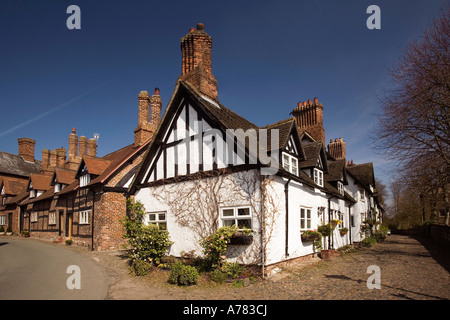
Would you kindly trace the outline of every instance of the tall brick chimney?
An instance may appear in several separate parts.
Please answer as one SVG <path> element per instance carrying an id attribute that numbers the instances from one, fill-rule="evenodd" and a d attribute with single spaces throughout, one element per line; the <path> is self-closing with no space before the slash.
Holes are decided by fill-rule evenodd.
<path id="1" fill-rule="evenodd" d="M 217 82 L 212 73 L 211 66 L 212 37 L 207 34 L 204 30 L 204 26 L 202 23 L 198 23 L 196 29 L 191 28 L 189 33 L 181 39 L 182 63 L 182 75 L 178 78 L 188 82 L 201 92 L 214 100 L 218 101 L 218 91 Z"/>
<path id="2" fill-rule="evenodd" d="M 334 140 L 330 139 L 330 142 L 327 147 L 328 151 L 329 154 L 337 160 L 344 159 L 346 159 L 346 144 L 343 139 L 342 137 L 338 139 L 337 138 L 333 141 Z"/>
<path id="3" fill-rule="evenodd" d="M 19 138 L 18 141 L 18 155 L 22 157 L 25 161 L 34 162 L 35 157 L 34 156 L 35 143 L 36 141 L 32 139 L 28 138 Z"/>
<path id="4" fill-rule="evenodd" d="M 56 153 L 56 167 L 63 168 L 64 168 L 66 159 L 66 149 L 64 148 L 59 148 L 54 150 Z"/>
<path id="5" fill-rule="evenodd" d="M 76 134 L 76 129 L 72 127 L 72 131 L 70 135 L 69 136 L 69 151 L 68 156 L 69 160 L 72 160 L 76 158 L 78 154 L 78 137 Z"/>
<path id="6" fill-rule="evenodd" d="M 90 138 L 88 141 L 88 155 L 91 156 L 96 157 L 97 153 L 97 142 L 94 138 Z"/>
<path id="7" fill-rule="evenodd" d="M 88 142 L 86 137 L 84 136 L 80 136 L 79 141 L 79 156 L 81 157 L 85 155 L 87 155 L 88 147 Z"/>
<path id="8" fill-rule="evenodd" d="M 141 91 L 138 96 L 138 124 L 134 132 L 134 147 L 138 147 L 150 138 L 153 132 L 149 121 L 150 109 L 150 97 L 148 91 Z"/>
<path id="9" fill-rule="evenodd" d="M 291 113 L 295 119 L 297 128 L 300 134 L 306 132 L 316 141 L 321 141 L 324 147 L 325 145 L 325 131 L 323 125 L 323 105 L 318 102 L 318 98 L 314 98 L 314 101 L 310 100 L 302 102 L 304 103 L 299 102 L 298 105 Z"/>
<path id="10" fill-rule="evenodd" d="M 154 95 L 150 98 L 151 112 L 151 117 L 150 122 L 153 133 L 151 134 L 155 133 L 159 125 L 161 119 L 162 101 L 159 93 L 159 89 L 155 87 Z"/>
<path id="11" fill-rule="evenodd" d="M 51 171 L 49 170 L 50 164 L 50 150 L 48 149 L 43 149 L 42 152 L 42 162 L 41 173 L 45 174 Z"/>

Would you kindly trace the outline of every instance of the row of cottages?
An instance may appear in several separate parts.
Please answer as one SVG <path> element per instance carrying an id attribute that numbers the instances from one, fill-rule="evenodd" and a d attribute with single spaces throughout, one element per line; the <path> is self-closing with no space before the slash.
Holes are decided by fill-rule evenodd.
<path id="1" fill-rule="evenodd" d="M 332 140 L 325 149 L 325 131 L 323 125 L 323 107 L 317 98 L 300 103 L 292 110 L 290 118 L 260 128 L 221 104 L 218 98 L 217 82 L 211 71 L 212 38 L 206 33 L 201 23 L 181 39 L 182 71 L 162 118 L 159 90 L 151 97 L 143 90 L 139 95 L 139 116 L 138 125 L 134 132 L 135 142 L 103 157 L 96 157 L 96 140 L 78 139 L 75 130 L 69 135 L 69 158 L 65 159 L 65 149 L 43 150 L 42 163 L 37 171 L 30 172 L 23 192 L 6 200 L 18 213 L 17 230 L 30 230 L 31 236 L 56 240 L 71 239 L 76 243 L 96 250 L 117 249 L 123 242 L 123 230 L 119 220 L 126 215 L 126 198 L 130 197 L 142 202 L 147 212 L 146 223 L 157 224 L 167 229 L 174 243 L 168 253 L 179 257 L 185 253 L 201 254 L 199 240 L 223 226 L 237 225 L 240 230 L 251 229 L 251 235 L 235 239 L 229 247 L 228 257 L 242 263 L 268 266 L 311 255 L 315 250 L 312 243 L 302 241 L 301 234 L 335 219 L 343 221 L 330 237 L 326 237 L 322 247 L 331 249 L 362 240 L 365 235 L 360 231 L 363 221 L 374 216 L 374 207 L 381 213 L 377 200 L 372 163 L 355 165 L 346 160 L 345 143 L 342 139 Z M 339 231 L 347 227 L 350 231 L 342 236 Z M 0 209 L 0 223 L 7 211 Z"/>
<path id="2" fill-rule="evenodd" d="M 144 205 L 148 213 L 146 222 L 164 226 L 169 232 L 173 243 L 168 254 L 179 256 L 188 253 L 201 255 L 200 239 L 213 233 L 218 227 L 236 225 L 239 230 L 251 229 L 251 235 L 232 241 L 227 257 L 245 264 L 271 265 L 314 254 L 313 242 L 302 242 L 301 235 L 304 231 L 316 229 L 320 225 L 335 219 L 343 221 L 323 245 L 330 249 L 361 241 L 365 235 L 361 231 L 362 222 L 373 214 L 373 209 L 378 207 L 372 163 L 356 165 L 346 162 L 345 143 L 341 138 L 330 142 L 327 151 L 325 147 L 325 132 L 323 126 L 323 107 L 317 98 L 299 104 L 292 112 L 291 118 L 262 127 L 257 126 L 221 104 L 218 98 L 217 82 L 211 71 L 211 58 L 212 38 L 205 32 L 203 24 L 198 24 L 197 29 L 193 29 L 181 40 L 182 60 L 182 71 L 164 114 L 159 128 L 150 144 L 129 188 L 129 194 Z M 351 231 L 343 235 L 338 231 L 345 227 Z"/>
<path id="3" fill-rule="evenodd" d="M 93 138 L 88 140 L 85 136 L 78 137 L 74 128 L 69 136 L 69 150 L 67 158 L 65 147 L 50 151 L 46 148 L 42 152 L 42 161 L 23 173 L 23 179 L 12 195 L 8 191 L 13 187 L 9 179 L 2 178 L 2 201 L 3 205 L 0 209 L 0 222 L 6 227 L 11 225 L 14 232 L 29 231 L 30 236 L 59 242 L 70 238 L 74 244 L 88 247 L 94 250 L 119 249 L 124 242 L 121 221 L 126 215 L 127 188 L 159 123 L 162 105 L 159 90 L 155 88 L 155 94 L 150 96 L 147 91 L 141 91 L 138 96 L 138 125 L 134 131 L 134 143 L 101 157 L 97 157 L 97 141 Z M 30 152 L 34 158 L 34 148 Z M 19 154 L 21 153 L 19 140 Z M 18 166 L 12 163 L 11 167 Z"/>

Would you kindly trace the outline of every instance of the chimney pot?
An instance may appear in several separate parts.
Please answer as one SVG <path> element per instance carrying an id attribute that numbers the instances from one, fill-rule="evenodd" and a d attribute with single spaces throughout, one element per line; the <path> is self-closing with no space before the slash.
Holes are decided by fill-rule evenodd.
<path id="1" fill-rule="evenodd" d="M 307 101 L 304 101 L 303 104 L 303 106 L 306 106 L 307 105 Z"/>
<path id="2" fill-rule="evenodd" d="M 195 28 L 190 28 L 189 31 L 189 33 L 191 33 L 195 31 Z"/>
<path id="3" fill-rule="evenodd" d="M 197 30 L 202 31 L 204 30 L 204 24 L 202 23 L 198 23 L 197 26 Z"/>
<path id="4" fill-rule="evenodd" d="M 159 89 L 160 88 L 155 88 L 155 93 L 153 94 L 158 95 L 160 94 Z"/>
<path id="5" fill-rule="evenodd" d="M 318 99 L 316 96 L 314 99 L 314 103 L 317 104 L 318 103 Z"/>
<path id="6" fill-rule="evenodd" d="M 309 106 L 310 105 L 312 104 L 312 100 L 310 98 L 308 101 Z"/>

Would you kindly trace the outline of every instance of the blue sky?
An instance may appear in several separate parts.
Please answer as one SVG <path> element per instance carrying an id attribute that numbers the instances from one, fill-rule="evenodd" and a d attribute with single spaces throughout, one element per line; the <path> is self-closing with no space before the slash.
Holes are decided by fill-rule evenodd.
<path id="1" fill-rule="evenodd" d="M 220 102 L 254 123 L 261 126 L 287 118 L 298 102 L 317 97 L 324 106 L 324 123 L 326 140 L 343 137 L 347 144 L 347 157 L 357 163 L 374 162 L 376 175 L 388 184 L 390 177 L 387 169 L 393 165 L 381 155 L 374 154 L 370 147 L 369 134 L 381 109 L 377 98 L 392 86 L 387 68 L 394 66 L 410 41 L 418 39 L 433 17 L 439 16 L 444 0 L 393 0 L 251 1 L 167 1 L 1 0 L 0 5 L 0 109 L 1 113 L 0 150 L 17 154 L 17 138 L 28 137 L 36 140 L 35 158 L 40 159 L 42 149 L 68 148 L 68 137 L 72 128 L 76 128 L 78 136 L 84 135 L 91 139 L 95 131 L 100 134 L 98 155 L 102 156 L 133 142 L 133 131 L 137 124 L 138 93 L 143 89 L 152 93 L 155 87 L 159 88 L 165 109 L 181 70 L 180 38 L 199 22 L 205 23 L 205 31 L 213 37 L 212 70 L 218 82 Z M 81 8 L 81 30 L 68 30 L 66 8 L 73 3 Z M 368 30 L 366 8 L 373 3 L 381 8 L 381 30 Z"/>

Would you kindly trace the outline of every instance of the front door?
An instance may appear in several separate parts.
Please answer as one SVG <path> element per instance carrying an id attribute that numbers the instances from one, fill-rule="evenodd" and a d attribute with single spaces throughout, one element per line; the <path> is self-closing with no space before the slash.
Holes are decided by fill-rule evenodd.
<path id="1" fill-rule="evenodd" d="M 64 212 L 65 211 L 61 210 L 59 212 L 59 235 L 60 237 L 63 233 L 63 220 Z"/>

